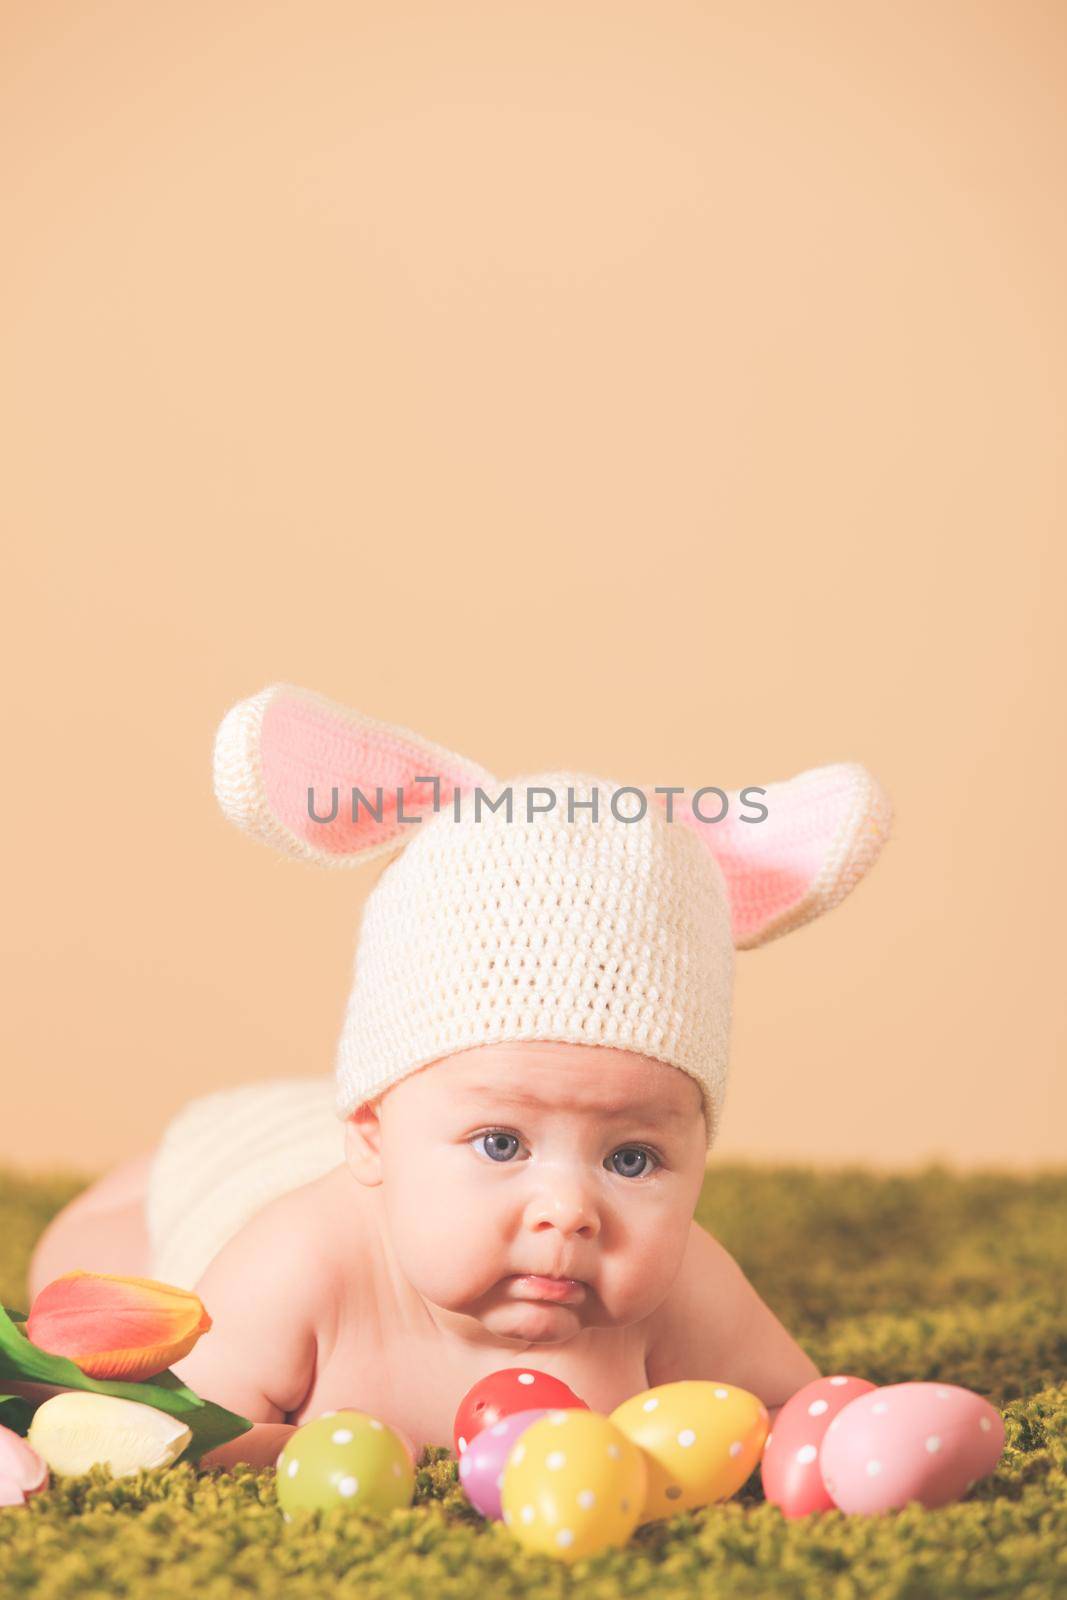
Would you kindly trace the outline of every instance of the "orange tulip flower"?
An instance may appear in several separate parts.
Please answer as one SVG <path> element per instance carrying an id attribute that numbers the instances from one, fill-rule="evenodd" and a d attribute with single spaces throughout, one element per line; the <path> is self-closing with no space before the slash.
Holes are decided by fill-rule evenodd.
<path id="1" fill-rule="evenodd" d="M 51 1354 L 67 1357 L 90 1377 L 138 1382 L 162 1371 L 186 1355 L 212 1322 L 197 1294 L 153 1279 L 77 1271 L 68 1272 L 44 1287 L 33 1301 L 24 1329 L 31 1342 Z"/>

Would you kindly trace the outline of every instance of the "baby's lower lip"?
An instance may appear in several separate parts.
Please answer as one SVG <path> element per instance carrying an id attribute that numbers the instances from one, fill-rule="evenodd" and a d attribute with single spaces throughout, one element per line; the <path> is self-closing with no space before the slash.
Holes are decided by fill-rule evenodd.
<path id="1" fill-rule="evenodd" d="M 553 1301 L 559 1303 L 577 1303 L 584 1299 L 586 1292 L 585 1285 L 577 1280 L 536 1275 L 521 1275 L 512 1280 L 519 1298 L 530 1298 Z"/>

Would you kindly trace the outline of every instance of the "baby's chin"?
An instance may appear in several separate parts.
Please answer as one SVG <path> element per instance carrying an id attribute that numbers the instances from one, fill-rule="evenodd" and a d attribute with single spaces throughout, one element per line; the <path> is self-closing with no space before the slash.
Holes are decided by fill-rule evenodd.
<path id="1" fill-rule="evenodd" d="M 495 1337 L 511 1339 L 527 1343 L 548 1345 L 564 1343 L 579 1333 L 585 1324 L 578 1308 L 532 1301 L 511 1301 L 483 1311 L 479 1317 L 482 1326 Z"/>

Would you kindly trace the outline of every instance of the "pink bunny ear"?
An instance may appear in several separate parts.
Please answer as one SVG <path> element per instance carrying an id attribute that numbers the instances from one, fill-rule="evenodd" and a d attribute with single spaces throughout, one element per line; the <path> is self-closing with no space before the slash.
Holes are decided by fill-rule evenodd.
<path id="1" fill-rule="evenodd" d="M 820 767 L 760 790 L 727 791 L 729 807 L 722 821 L 701 821 L 693 812 L 690 793 L 674 797 L 673 817 L 692 827 L 714 855 L 727 881 L 735 948 L 751 949 L 789 932 L 836 906 L 870 870 L 888 836 L 892 817 L 891 801 L 871 774 L 858 762 Z M 698 793 L 698 808 L 705 817 L 714 817 L 723 808 L 719 792 Z"/>
<path id="2" fill-rule="evenodd" d="M 436 778 L 439 810 L 447 804 L 455 790 L 491 786 L 496 780 L 484 769 L 405 728 L 363 715 L 313 692 L 280 683 L 236 704 L 223 718 L 216 735 L 214 750 L 214 791 L 225 816 L 244 831 L 288 855 L 330 866 L 347 866 L 370 859 L 407 842 L 418 823 L 411 820 L 434 812 Z M 353 808 L 353 788 L 363 796 Z"/>

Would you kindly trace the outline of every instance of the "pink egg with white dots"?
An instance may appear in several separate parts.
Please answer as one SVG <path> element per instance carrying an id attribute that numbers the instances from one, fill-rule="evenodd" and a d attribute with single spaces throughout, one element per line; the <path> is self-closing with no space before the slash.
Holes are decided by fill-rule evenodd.
<path id="1" fill-rule="evenodd" d="M 908 1382 L 876 1389 L 847 1404 L 827 1429 L 820 1446 L 819 1461 L 824 1484 L 837 1507 L 846 1512 L 868 1514 L 900 1509 L 914 1500 L 931 1509 L 961 1499 L 978 1480 L 992 1472 L 1004 1448 L 1005 1430 L 1001 1413 L 979 1394 L 955 1384 Z"/>
<path id="2" fill-rule="evenodd" d="M 824 1484 L 819 1461 L 820 1446 L 830 1425 L 846 1406 L 876 1388 L 870 1381 L 853 1375 L 836 1374 L 814 1380 L 803 1386 L 783 1405 L 765 1442 L 761 1466 L 761 1479 L 766 1500 L 778 1506 L 787 1518 L 801 1517 L 813 1512 L 833 1509 L 835 1505 Z"/>
<path id="3" fill-rule="evenodd" d="M 473 1507 L 483 1516 L 492 1520 L 501 1520 L 501 1494 L 504 1468 L 512 1448 L 523 1432 L 535 1422 L 550 1414 L 563 1415 L 539 1408 L 513 1413 L 478 1433 L 459 1459 L 459 1475 L 462 1486 Z"/>

